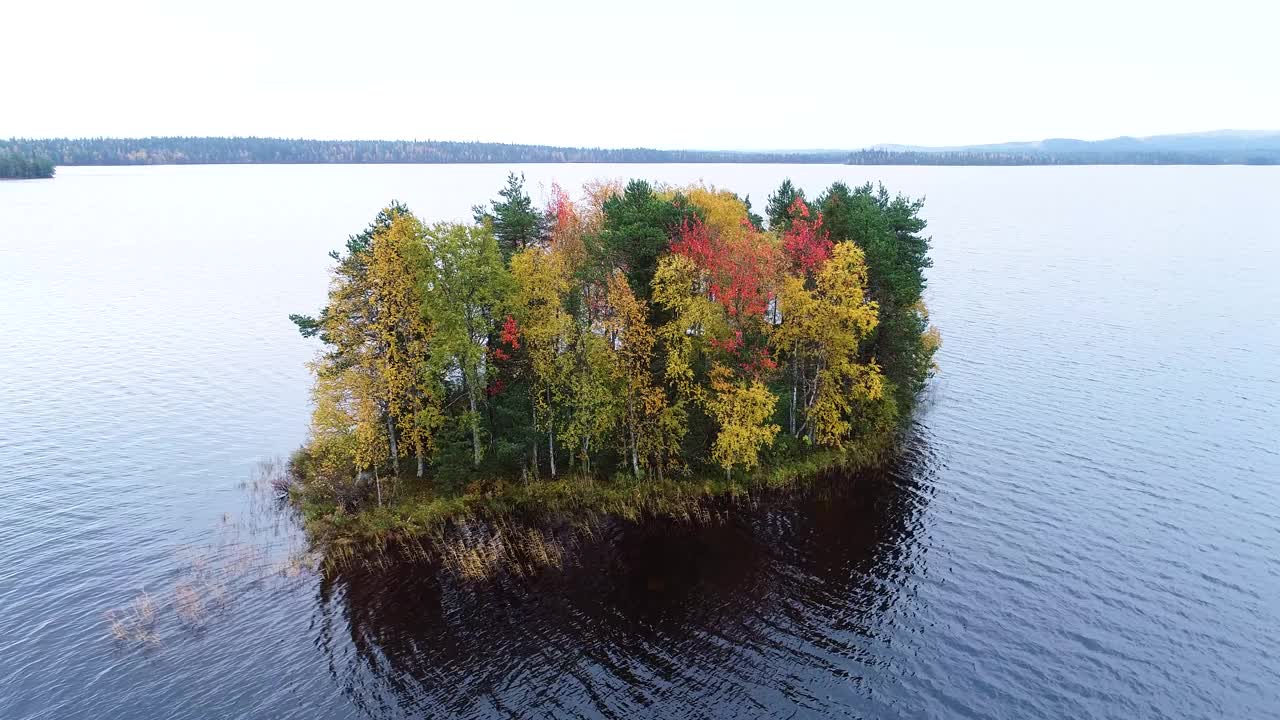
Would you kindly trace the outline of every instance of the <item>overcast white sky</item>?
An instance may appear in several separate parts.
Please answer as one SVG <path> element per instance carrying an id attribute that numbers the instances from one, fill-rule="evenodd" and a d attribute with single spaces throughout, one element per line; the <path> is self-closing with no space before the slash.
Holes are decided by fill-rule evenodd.
<path id="1" fill-rule="evenodd" d="M 826 2 L 813 0 L 468 2 L 310 1 L 7 0 L 0 18 L 0 136 L 254 135 L 322 138 L 460 139 L 578 145 L 708 148 L 850 148 L 885 142 L 938 145 L 1063 137 L 1096 138 L 1230 128 L 1280 128 L 1280 4 L 1269 0 L 1133 3 L 1116 0 L 1078 0 L 1053 4 L 1023 0 Z"/>

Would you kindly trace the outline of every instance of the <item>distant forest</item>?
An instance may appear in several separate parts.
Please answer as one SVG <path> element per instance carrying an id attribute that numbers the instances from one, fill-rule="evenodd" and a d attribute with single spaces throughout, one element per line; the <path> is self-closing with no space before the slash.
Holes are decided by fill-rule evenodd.
<path id="1" fill-rule="evenodd" d="M 0 140 L 0 157 L 9 164 L 0 166 L 0 177 L 50 177 L 53 165 L 280 164 L 451 163 L 721 163 L 896 165 L 1152 165 L 1175 164 L 1198 165 L 1236 164 L 1267 165 L 1280 164 L 1280 149 L 1227 149 L 1184 151 L 1154 150 L 975 150 L 935 151 L 898 150 L 822 151 L 723 151 L 583 148 L 478 142 L 424 141 L 337 141 L 242 137 L 234 138 L 156 137 L 149 138 L 21 139 Z M 44 174 L 19 175 L 33 161 Z"/>
<path id="2" fill-rule="evenodd" d="M 0 148 L 0 179 L 20 179 L 49 178 L 53 176 L 56 165 L 46 157 L 34 157 L 27 154 L 14 152 L 4 148 Z"/>
<path id="3" fill-rule="evenodd" d="M 838 164 L 848 161 L 849 152 L 798 153 L 583 148 L 476 142 L 424 141 L 338 141 L 242 137 L 236 138 L 157 137 L 137 139 L 96 138 L 82 139 L 13 139 L 0 149 L 49 157 L 58 165 L 239 164 L 488 163 L 817 163 Z"/>

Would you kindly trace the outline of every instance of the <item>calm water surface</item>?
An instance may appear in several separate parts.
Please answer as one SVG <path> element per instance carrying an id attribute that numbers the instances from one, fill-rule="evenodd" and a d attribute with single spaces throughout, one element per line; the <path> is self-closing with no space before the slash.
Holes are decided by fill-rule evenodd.
<path id="1" fill-rule="evenodd" d="M 0 718 L 694 717 L 1063 718 L 1255 718 L 1280 716 L 1280 224 L 1280 169 L 1232 167 L 912 168 L 556 165 L 520 167 L 534 186 L 631 175 L 682 183 L 701 178 L 763 199 L 788 174 L 813 195 L 832 180 L 884 180 L 892 189 L 923 196 L 935 244 L 928 299 L 944 338 L 941 367 L 904 458 L 880 474 L 829 481 L 822 492 L 742 509 L 707 527 L 616 523 L 561 571 L 486 585 L 463 585 L 424 566 L 320 578 L 289 563 L 302 544 L 292 523 L 249 487 L 259 461 L 286 454 L 303 439 L 308 413 L 306 361 L 317 349 L 298 337 L 285 315 L 318 308 L 326 291 L 327 254 L 393 197 L 430 219 L 467 218 L 470 206 L 496 194 L 507 166 L 322 166 L 61 168 L 53 181 L 0 182 L 0 711 Z M 114 641 L 103 613 L 129 606 L 144 591 L 153 605 L 149 642 Z"/>

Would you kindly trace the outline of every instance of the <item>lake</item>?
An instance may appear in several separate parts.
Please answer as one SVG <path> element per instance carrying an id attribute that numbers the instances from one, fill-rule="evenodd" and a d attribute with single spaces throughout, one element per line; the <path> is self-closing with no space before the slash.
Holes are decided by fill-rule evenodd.
<path id="1" fill-rule="evenodd" d="M 0 719 L 466 717 L 1260 718 L 1280 716 L 1280 169 L 1260 167 L 1065 167 L 973 168 L 713 165 L 362 166 L 61 167 L 55 180 L 0 182 L 0 701 Z M 425 566 L 348 572 L 325 580 L 293 561 L 305 548 L 296 526 L 253 482 L 262 461 L 285 456 L 304 439 L 309 412 L 307 361 L 319 348 L 298 336 L 287 313 L 316 311 L 325 298 L 329 252 L 395 197 L 426 219 L 468 219 L 471 206 L 494 197 L 510 168 L 525 173 L 537 201 L 555 180 L 571 190 L 592 177 L 637 177 L 681 183 L 701 179 L 749 195 L 756 209 L 787 175 L 814 197 L 829 181 L 883 180 L 891 190 L 924 197 L 934 246 L 927 299 L 944 338 L 936 377 L 900 461 L 859 478 L 826 478 L 815 491 L 745 506 L 706 524 L 611 523 L 562 569 L 480 585 L 460 583 Z M 148 618 L 146 639 L 113 640 L 107 612 L 116 618 Z"/>

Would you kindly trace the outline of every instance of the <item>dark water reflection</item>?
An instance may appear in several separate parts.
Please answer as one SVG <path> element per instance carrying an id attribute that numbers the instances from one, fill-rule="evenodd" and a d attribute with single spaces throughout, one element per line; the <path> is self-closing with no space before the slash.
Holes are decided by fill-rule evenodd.
<path id="1" fill-rule="evenodd" d="M 397 717 L 422 713 L 457 717 L 550 712 L 568 715 L 730 717 L 770 714 L 778 707 L 855 715 L 874 714 L 881 700 L 866 692 L 867 675 L 887 670 L 880 647 L 890 642 L 896 614 L 928 570 L 924 550 L 916 540 L 927 506 L 932 456 L 919 435 L 901 461 L 882 471 L 855 477 L 823 477 L 815 490 L 732 509 L 705 523 L 654 520 L 610 523 L 593 539 L 577 546 L 565 568 L 481 582 L 459 580 L 453 573 L 422 563 L 346 572 L 322 583 L 318 644 L 329 652 L 332 671 L 353 702 L 372 716 Z M 353 653 L 336 639 L 348 634 Z"/>

